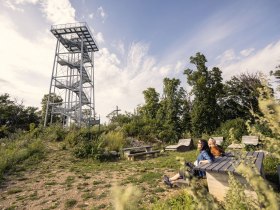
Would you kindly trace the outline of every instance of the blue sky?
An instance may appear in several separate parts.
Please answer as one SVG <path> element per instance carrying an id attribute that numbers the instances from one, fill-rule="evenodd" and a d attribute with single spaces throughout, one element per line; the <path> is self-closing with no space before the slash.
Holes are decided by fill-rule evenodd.
<path id="1" fill-rule="evenodd" d="M 102 120 L 106 120 L 105 116 L 113 110 L 117 104 L 124 111 L 132 111 L 136 106 L 144 101 L 142 91 L 149 87 L 155 87 L 158 92 L 162 93 L 162 81 L 164 77 L 173 77 L 181 79 L 183 87 L 187 87 L 183 71 L 187 67 L 194 68 L 189 62 L 189 57 L 200 51 L 207 56 L 209 67 L 218 66 L 223 72 L 224 80 L 228 80 L 231 76 L 246 72 L 252 73 L 260 71 L 266 74 L 280 63 L 280 29 L 279 25 L 280 15 L 279 11 L 280 5 L 280 0 L 238 0 L 234 1 L 202 0 L 177 0 L 171 1 L 153 0 L 4 0 L 0 2 L 0 61 L 1 65 L 0 76 L 1 93 L 8 93 L 25 104 L 39 107 L 43 94 L 48 92 L 54 54 L 55 42 L 53 35 L 49 32 L 51 25 L 55 24 L 85 21 L 89 25 L 98 44 L 100 50 L 95 56 L 95 91 L 96 109 Z"/>

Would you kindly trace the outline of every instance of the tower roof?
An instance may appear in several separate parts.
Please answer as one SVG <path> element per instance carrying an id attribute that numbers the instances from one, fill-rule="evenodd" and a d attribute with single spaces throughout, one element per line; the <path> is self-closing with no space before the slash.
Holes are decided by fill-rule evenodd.
<path id="1" fill-rule="evenodd" d="M 52 25 L 51 30 L 51 31 L 54 35 L 63 45 L 67 50 L 72 52 L 76 52 L 80 51 L 79 47 L 81 42 L 81 40 L 83 40 L 84 50 L 88 52 L 94 52 L 99 50 L 95 40 L 94 39 L 89 28 L 85 22 L 81 22 L 77 23 L 70 23 L 66 24 Z"/>

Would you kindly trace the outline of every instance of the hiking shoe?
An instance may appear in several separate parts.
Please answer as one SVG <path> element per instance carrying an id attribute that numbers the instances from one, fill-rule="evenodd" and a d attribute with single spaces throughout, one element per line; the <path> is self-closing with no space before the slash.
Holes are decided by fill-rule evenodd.
<path id="1" fill-rule="evenodd" d="M 168 176 L 164 175 L 163 182 L 164 180 L 164 183 L 170 187 L 174 186 L 173 185 L 170 181 Z"/>

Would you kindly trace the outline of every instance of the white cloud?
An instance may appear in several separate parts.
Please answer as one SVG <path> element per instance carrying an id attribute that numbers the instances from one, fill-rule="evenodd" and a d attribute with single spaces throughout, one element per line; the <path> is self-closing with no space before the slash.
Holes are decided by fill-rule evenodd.
<path id="1" fill-rule="evenodd" d="M 253 48 L 247 48 L 249 49 L 245 49 L 241 51 L 240 52 L 241 55 L 246 57 L 250 55 L 255 49 Z"/>
<path id="2" fill-rule="evenodd" d="M 225 79 L 229 79 L 232 76 L 247 72 L 251 73 L 260 71 L 266 74 L 268 74 L 270 71 L 275 69 L 275 66 L 280 64 L 280 41 L 277 41 L 279 42 L 269 44 L 264 48 L 259 50 L 252 55 L 250 56 L 244 57 L 239 60 L 237 60 L 228 65 L 221 63 L 218 66 L 222 69 L 224 76 Z"/>
<path id="3" fill-rule="evenodd" d="M 9 8 L 15 11 L 24 12 L 24 9 L 19 5 L 29 4 L 27 3 L 31 4 L 35 4 L 39 1 L 37 0 L 4 0 L 5 5 Z"/>
<path id="4" fill-rule="evenodd" d="M 119 41 L 113 42 L 112 45 L 115 49 L 116 48 L 119 53 L 123 56 L 125 52 L 125 49 L 124 44 L 120 39 Z"/>
<path id="5" fill-rule="evenodd" d="M 235 62 L 240 59 L 237 55 L 236 57 L 236 54 L 233 49 L 228 49 L 230 50 L 227 50 L 220 55 L 216 57 L 216 60 L 219 60 L 217 61 L 221 64 L 219 65 L 225 66 L 231 64 L 233 62 Z"/>
<path id="6" fill-rule="evenodd" d="M 6 92 L 16 97 L 23 98 L 26 105 L 40 106 L 40 101 L 43 95 L 48 91 L 48 87 L 54 54 L 55 40 L 47 36 L 51 34 L 46 34 L 38 41 L 31 41 L 28 39 L 23 37 L 16 29 L 16 27 L 12 20 L 6 17 L 0 15 L 0 23 L 1 35 L 0 44 L 1 46 L 0 51 L 1 75 L 0 73 L 1 80 L 7 81 L 3 87 L 1 83 L 1 94 Z M 7 40 L 12 40 L 11 42 L 7 42 Z"/>
<path id="7" fill-rule="evenodd" d="M 100 43 L 104 43 L 105 41 L 103 37 L 103 34 L 100 32 L 98 32 L 95 37 L 96 40 L 98 44 Z"/>
<path id="8" fill-rule="evenodd" d="M 156 59 L 148 54 L 149 47 L 147 44 L 139 42 L 140 43 L 132 43 L 122 59 L 105 48 L 100 49 L 100 52 L 96 54 L 95 65 L 95 85 L 96 103 L 97 111 L 101 114 L 102 120 L 105 120 L 105 116 L 110 112 L 118 105 L 122 112 L 127 111 L 131 112 L 140 104 L 144 102 L 144 98 L 142 92 L 149 87 L 154 87 L 158 92 L 162 91 L 162 79 L 169 74 L 173 66 L 166 66 L 162 67 L 157 65 Z"/>
<path id="9" fill-rule="evenodd" d="M 104 10 L 102 6 L 100 6 L 97 10 L 98 15 L 102 18 L 103 22 L 104 22 L 107 16 L 107 15 Z"/>
<path id="10" fill-rule="evenodd" d="M 94 13 L 91 13 L 87 16 L 91 19 L 93 19 L 94 15 Z"/>
<path id="11" fill-rule="evenodd" d="M 69 0 L 58 0 L 60 1 L 54 0 L 48 0 L 44 1 L 41 1 L 42 9 L 46 17 L 51 23 L 52 24 L 60 24 L 71 23 L 76 22 L 75 17 L 75 10 L 72 6 Z"/>

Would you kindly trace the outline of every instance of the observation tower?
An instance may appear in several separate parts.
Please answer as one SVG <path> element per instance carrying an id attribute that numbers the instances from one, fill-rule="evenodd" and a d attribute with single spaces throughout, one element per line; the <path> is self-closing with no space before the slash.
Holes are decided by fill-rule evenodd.
<path id="1" fill-rule="evenodd" d="M 91 33 L 89 28 L 85 22 L 73 23 L 58 25 L 53 25 L 50 30 L 57 40 L 54 60 L 50 85 L 45 115 L 44 126 L 53 123 L 54 117 L 59 115 L 61 116 L 61 120 L 64 126 L 68 126 L 72 123 L 75 123 L 80 126 L 99 124 L 100 120 L 96 118 L 94 94 L 94 52 L 98 51 L 98 47 Z M 55 98 L 60 98 L 59 103 Z"/>

